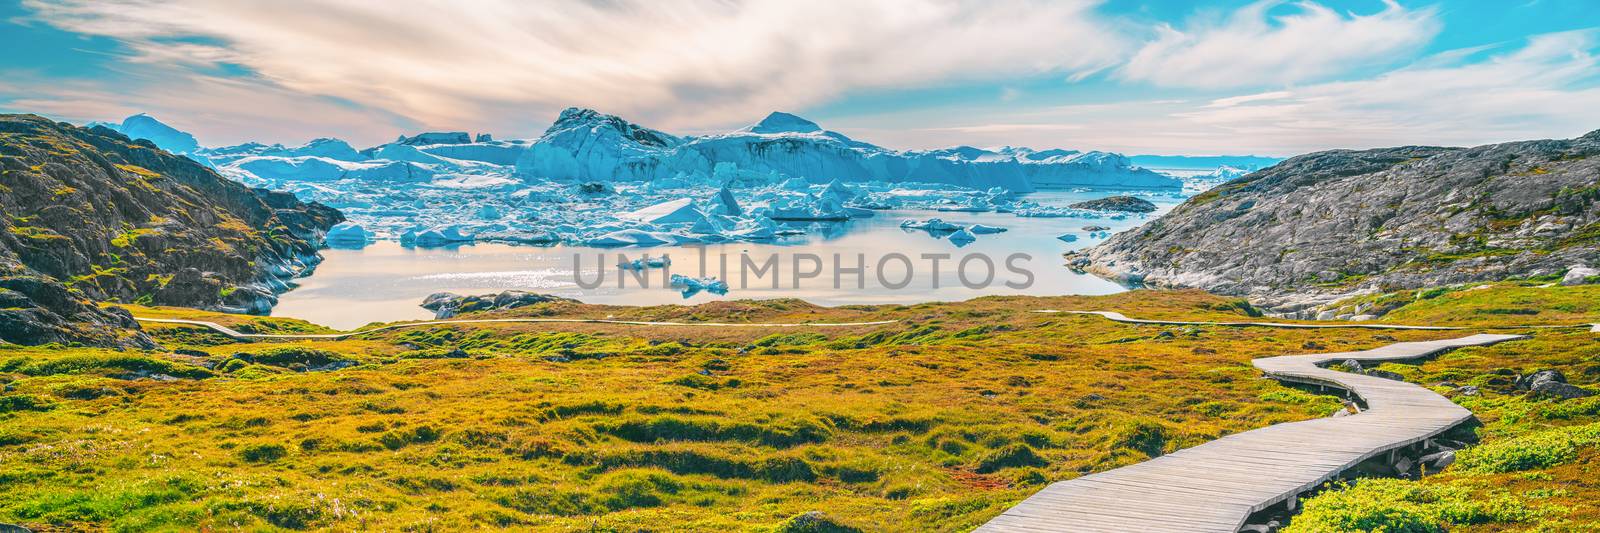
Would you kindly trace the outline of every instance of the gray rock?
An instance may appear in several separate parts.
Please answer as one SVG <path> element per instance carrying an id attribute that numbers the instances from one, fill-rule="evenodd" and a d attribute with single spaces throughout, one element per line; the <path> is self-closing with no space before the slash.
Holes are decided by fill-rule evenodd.
<path id="1" fill-rule="evenodd" d="M 1467 396 L 1477 396 L 1481 393 L 1477 386 L 1468 385 L 1459 387 L 1450 392 L 1452 395 Z"/>
<path id="2" fill-rule="evenodd" d="M 1597 269 L 1579 265 L 1571 266 L 1559 284 L 1563 286 L 1573 286 L 1594 283 L 1594 279 L 1600 279 L 1600 269 Z"/>
<path id="3" fill-rule="evenodd" d="M 1586 389 L 1566 383 L 1551 381 L 1540 382 L 1531 389 L 1536 394 L 1563 399 L 1573 399 L 1593 396 L 1595 393 Z"/>
<path id="4" fill-rule="evenodd" d="M 1442 470 L 1455 462 L 1455 451 L 1451 450 L 1442 451 L 1426 455 L 1420 458 L 1420 462 L 1425 465 L 1434 470 Z"/>
<path id="5" fill-rule="evenodd" d="M 1337 312 L 1336 310 L 1325 310 L 1320 312 L 1316 315 L 1315 320 L 1323 321 L 1332 320 L 1336 316 Z"/>
<path id="6" fill-rule="evenodd" d="M 1140 213 L 1154 212 L 1157 208 L 1153 203 L 1137 197 L 1123 195 L 1109 197 L 1071 204 L 1069 207 L 1080 209 L 1106 211 Z"/>
<path id="7" fill-rule="evenodd" d="M 1362 372 L 1364 369 L 1363 365 L 1358 361 L 1353 359 L 1348 359 L 1339 364 L 1342 366 L 1348 371 L 1353 372 Z"/>
<path id="8" fill-rule="evenodd" d="M 1549 382 L 1562 383 L 1566 383 L 1567 381 L 1563 373 L 1557 370 L 1546 369 L 1537 371 L 1517 379 L 1514 385 L 1520 390 L 1532 390 L 1540 384 Z"/>
<path id="9" fill-rule="evenodd" d="M 548 302 L 575 302 L 575 300 L 549 295 L 517 290 L 508 290 L 497 294 L 464 296 L 446 292 L 436 293 L 429 296 L 422 302 L 421 307 L 434 311 L 436 320 L 450 318 L 462 313 L 512 309 Z"/>
<path id="10" fill-rule="evenodd" d="M 31 529 L 19 525 L 6 523 L 0 523 L 0 533 L 32 533 Z"/>
<path id="11" fill-rule="evenodd" d="M 1370 369 L 1363 372 L 1365 375 L 1398 381 L 1406 381 L 1403 375 L 1393 372 L 1375 369 Z"/>
<path id="12" fill-rule="evenodd" d="M 1402 476 L 1409 474 L 1416 465 L 1416 462 L 1410 457 L 1402 455 L 1397 458 L 1391 466 L 1395 473 Z"/>

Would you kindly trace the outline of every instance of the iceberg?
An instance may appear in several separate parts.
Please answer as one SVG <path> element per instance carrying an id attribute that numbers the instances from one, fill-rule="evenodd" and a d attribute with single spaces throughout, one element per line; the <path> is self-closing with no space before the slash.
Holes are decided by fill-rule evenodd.
<path id="1" fill-rule="evenodd" d="M 682 294 L 685 299 L 703 291 L 721 295 L 727 294 L 729 288 L 726 282 L 713 277 L 706 277 L 700 278 L 687 276 L 680 274 L 673 274 L 669 279 L 669 286 L 682 289 Z"/>
<path id="2" fill-rule="evenodd" d="M 724 185 L 719 190 L 713 202 L 712 214 L 734 217 L 743 215 L 743 210 L 738 203 L 733 193 L 728 186 Z"/>
<path id="3" fill-rule="evenodd" d="M 93 124 L 110 128 L 132 139 L 142 139 L 147 140 L 164 150 L 177 154 L 187 155 L 197 152 L 200 146 L 197 140 L 191 134 L 175 129 L 143 112 L 128 117 L 119 125 L 114 127 L 106 123 Z"/>
<path id="4" fill-rule="evenodd" d="M 655 257 L 645 256 L 645 257 L 628 261 L 619 262 L 618 268 L 624 270 L 644 270 L 654 268 L 663 268 L 671 265 L 671 260 L 668 256 Z"/>
<path id="5" fill-rule="evenodd" d="M 724 134 L 695 137 L 678 137 L 588 109 L 570 108 L 516 161 L 516 172 L 525 178 L 646 182 L 681 175 L 715 176 L 725 182 L 737 175 L 773 174 L 784 177 L 782 189 L 808 191 L 811 183 L 831 182 L 934 182 L 985 189 L 997 186 L 1010 191 L 1031 192 L 1038 187 L 1097 186 L 1181 188 L 1183 182 L 1133 165 L 1120 154 L 1058 150 L 1036 151 L 1022 148 L 993 151 L 967 147 L 932 151 L 896 151 L 857 141 L 792 114 L 776 112 L 752 126 Z"/>
<path id="6" fill-rule="evenodd" d="M 583 242 L 589 246 L 606 247 L 635 246 L 652 246 L 673 243 L 674 239 L 666 237 L 661 234 L 638 229 L 628 229 L 610 232 Z"/>
<path id="7" fill-rule="evenodd" d="M 960 247 L 961 247 L 976 241 L 976 237 L 967 229 L 963 228 L 949 235 L 946 239 Z"/>
<path id="8" fill-rule="evenodd" d="M 907 229 L 928 231 L 929 232 L 953 232 L 964 229 L 961 226 L 946 222 L 938 218 L 931 218 L 923 221 L 919 221 L 907 220 L 902 222 L 901 227 Z"/>
<path id="9" fill-rule="evenodd" d="M 1007 228 L 979 224 L 975 224 L 968 227 L 967 230 L 974 234 L 994 234 L 1007 231 Z"/>
<path id="10" fill-rule="evenodd" d="M 438 247 L 475 241 L 473 236 L 462 233 L 461 228 L 455 225 L 446 225 L 416 230 L 410 230 L 401 236 L 401 244 L 410 244 L 420 247 Z"/>
<path id="11" fill-rule="evenodd" d="M 357 247 L 364 247 L 375 239 L 375 235 L 361 225 L 348 222 L 342 222 L 329 229 L 325 237 L 325 241 L 332 246 L 340 247 L 344 246 Z"/>
<path id="12" fill-rule="evenodd" d="M 660 203 L 621 215 L 622 218 L 653 224 L 663 225 L 674 224 L 695 224 L 706 219 L 695 207 L 692 199 L 684 198 Z"/>

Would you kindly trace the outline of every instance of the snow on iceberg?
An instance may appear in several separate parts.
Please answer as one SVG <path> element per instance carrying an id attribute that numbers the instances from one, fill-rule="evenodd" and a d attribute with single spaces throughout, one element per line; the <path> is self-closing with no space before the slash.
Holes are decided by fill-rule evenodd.
<path id="1" fill-rule="evenodd" d="M 975 149 L 901 152 L 854 140 L 787 113 L 774 113 L 755 125 L 729 133 L 696 137 L 678 137 L 588 109 L 569 108 L 516 162 L 516 173 L 527 178 L 587 180 L 648 181 L 681 175 L 726 176 L 736 173 L 775 174 L 789 178 L 784 187 L 796 191 L 802 183 L 883 181 L 894 182 L 915 181 L 953 184 L 977 188 L 1002 187 L 1012 191 L 1031 192 L 1038 186 L 1103 186 L 1180 188 L 1181 181 L 1131 165 L 1124 156 L 1099 152 L 1037 151 L 1022 149 L 1000 152 Z"/>
<path id="2" fill-rule="evenodd" d="M 693 199 L 684 198 L 660 203 L 621 215 L 622 218 L 653 224 L 663 225 L 672 224 L 688 224 L 693 225 L 706 219 L 694 206 Z"/>
<path id="3" fill-rule="evenodd" d="M 326 242 L 331 246 L 340 247 L 363 247 L 375 240 L 376 236 L 371 232 L 361 225 L 348 222 L 342 222 L 329 229 L 325 237 Z"/>

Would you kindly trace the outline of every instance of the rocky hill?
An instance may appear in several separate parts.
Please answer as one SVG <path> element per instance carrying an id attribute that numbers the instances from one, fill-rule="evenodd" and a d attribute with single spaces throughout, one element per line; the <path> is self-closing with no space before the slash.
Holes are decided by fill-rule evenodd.
<path id="1" fill-rule="evenodd" d="M 112 330 L 132 323 L 125 313 L 101 310 L 92 301 L 141 302 L 239 312 L 266 312 L 291 278 L 309 271 L 320 259 L 316 247 L 326 230 L 343 219 L 337 211 L 317 204 L 303 204 L 288 194 L 251 189 L 224 178 L 193 160 L 163 151 L 147 140 L 132 140 L 106 127 L 82 128 L 32 115 L 0 115 L 0 288 L 0 340 L 26 344 L 63 341 L 102 344 L 140 343 Z"/>
<path id="2" fill-rule="evenodd" d="M 1600 156 L 1599 130 L 1577 139 L 1526 141 L 1468 148 L 1406 147 L 1359 151 L 1337 150 L 1299 156 L 1225 184 L 1191 199 L 1160 219 L 1068 257 L 1070 266 L 1116 279 L 1160 287 L 1196 287 L 1224 294 L 1249 296 L 1255 302 L 1279 313 L 1294 313 L 1352 294 L 1559 274 L 1573 266 L 1600 263 Z"/>

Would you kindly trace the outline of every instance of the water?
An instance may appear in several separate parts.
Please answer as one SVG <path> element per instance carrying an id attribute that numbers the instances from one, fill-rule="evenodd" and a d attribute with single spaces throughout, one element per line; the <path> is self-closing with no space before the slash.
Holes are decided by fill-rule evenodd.
<path id="1" fill-rule="evenodd" d="M 1143 223 L 1182 201 L 1164 195 L 1145 195 L 1161 209 L 1148 217 L 1133 215 L 1124 220 L 1071 218 L 1021 218 L 1009 214 L 936 212 L 919 210 L 882 211 L 874 218 L 835 223 L 797 224 L 809 233 L 768 243 L 731 243 L 698 248 L 670 247 L 604 249 L 580 246 L 532 247 L 485 243 L 451 248 L 407 248 L 388 240 L 358 250 L 324 249 L 325 260 L 312 276 L 298 280 L 298 287 L 282 295 L 273 315 L 299 318 L 339 329 L 349 329 L 373 322 L 432 318 L 432 313 L 418 306 L 431 293 L 484 294 L 514 289 L 553 294 L 592 303 L 633 305 L 692 304 L 721 299 L 800 298 L 823 306 L 963 300 L 986 295 L 1021 294 L 1031 295 L 1108 294 L 1126 289 L 1112 282 L 1066 270 L 1061 253 L 1100 243 L 1081 228 L 1087 225 L 1108 226 L 1114 233 Z M 635 259 L 646 253 L 671 257 L 670 272 L 699 277 L 703 264 L 707 274 L 727 280 L 732 290 L 724 296 L 701 292 L 687 298 L 665 285 L 662 270 L 647 270 L 646 287 L 633 277 L 624 277 L 621 289 L 616 265 L 619 252 Z M 960 248 L 942 237 L 898 227 L 902 220 L 934 217 L 958 224 L 982 224 L 1008 228 L 1008 232 L 977 236 L 977 241 Z M 1027 199 L 1046 205 L 1062 205 L 1113 194 L 1107 191 L 1035 193 Z M 573 274 L 576 257 L 583 282 L 597 280 L 600 254 L 605 255 L 604 286 L 581 288 Z M 776 271 L 758 275 L 759 268 L 739 270 L 745 258 L 759 266 L 776 253 Z M 864 263 L 863 274 L 834 273 L 835 267 L 852 268 Z M 933 260 L 923 254 L 946 254 L 935 277 Z M 820 275 L 797 279 L 794 272 L 816 270 L 820 259 Z M 990 270 L 979 257 L 988 257 L 993 265 L 993 281 L 982 285 Z M 957 271 L 957 263 L 968 256 L 965 282 Z M 1079 235 L 1075 243 L 1056 239 L 1065 232 Z M 1027 282 L 1027 274 L 1033 275 L 1027 287 L 1006 286 Z M 725 256 L 727 276 L 721 275 Z M 890 256 L 900 253 L 907 261 Z"/>

